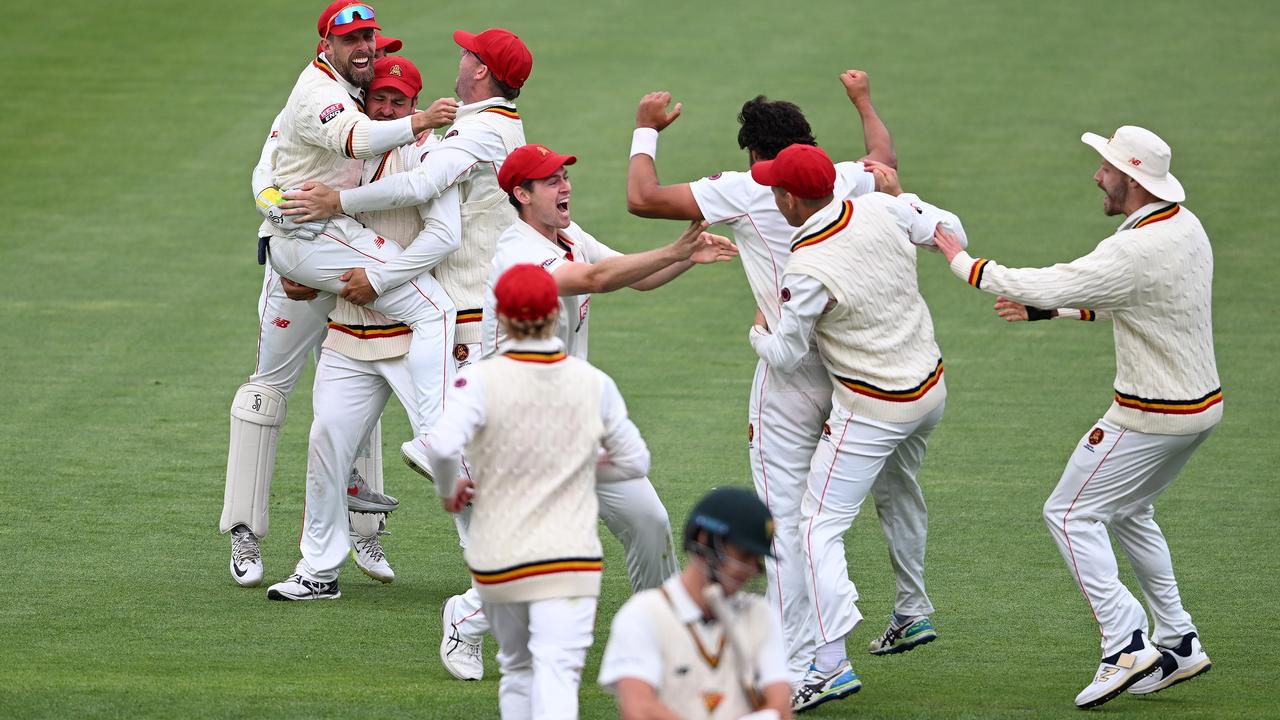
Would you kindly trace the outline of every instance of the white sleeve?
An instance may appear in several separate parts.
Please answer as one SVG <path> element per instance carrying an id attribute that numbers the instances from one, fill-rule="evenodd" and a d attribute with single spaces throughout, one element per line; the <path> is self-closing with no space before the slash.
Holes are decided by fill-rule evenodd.
<path id="1" fill-rule="evenodd" d="M 374 290 L 380 294 L 411 280 L 428 271 L 461 246 L 461 229 L 459 191 L 456 185 L 448 188 L 437 198 L 419 209 L 423 222 L 423 229 L 403 252 L 387 263 L 366 268 L 366 274 Z"/>
<path id="2" fill-rule="evenodd" d="M 858 197 L 875 191 L 875 178 L 873 174 L 867 171 L 861 162 L 846 161 L 835 164 L 838 176 L 837 185 L 843 184 L 846 189 L 846 198 Z"/>
<path id="3" fill-rule="evenodd" d="M 772 613 L 764 612 L 764 621 L 767 625 L 767 634 L 760 648 L 756 668 L 760 691 L 772 684 L 780 682 L 789 682 L 789 675 L 781 632 L 777 620 Z"/>
<path id="4" fill-rule="evenodd" d="M 325 148 L 344 157 L 363 160 L 377 156 L 414 140 L 411 116 L 392 121 L 373 121 L 356 108 L 355 102 L 336 84 L 330 83 L 320 87 L 300 104 L 295 119 L 300 137 L 309 144 Z"/>
<path id="5" fill-rule="evenodd" d="M 661 681 L 662 672 L 661 653 L 656 632 L 650 617 L 633 597 L 622 606 L 613 619 L 608 640 L 601 663 L 598 684 L 610 691 L 620 679 L 629 678 L 641 680 L 657 690 Z"/>
<path id="6" fill-rule="evenodd" d="M 911 242 L 917 246 L 934 247 L 933 235 L 937 226 L 941 225 L 955 234 L 963 247 L 967 247 L 967 237 L 959 218 L 952 213 L 924 201 L 913 193 L 903 193 L 896 197 L 885 195 L 888 200 L 885 205 L 893 215 L 899 226 L 909 237 Z"/>
<path id="7" fill-rule="evenodd" d="M 1005 296 L 1014 301 L 1039 308 L 1081 307 L 1105 311 L 1124 308 L 1130 304 L 1136 285 L 1133 263 L 1124 249 L 1123 239 L 1114 236 L 1099 244 L 1090 254 L 1068 263 L 1061 263 L 1045 268 L 1008 268 L 983 258 L 975 259 L 963 250 L 953 258 L 950 267 L 957 276 L 984 291 Z"/>
<path id="8" fill-rule="evenodd" d="M 255 198 L 265 189 L 274 185 L 274 152 L 278 144 L 278 140 L 283 114 L 283 110 L 274 119 L 268 136 L 262 148 L 259 160 L 252 173 L 251 184 L 253 194 Z"/>
<path id="9" fill-rule="evenodd" d="M 629 419 L 624 401 L 613 380 L 601 372 L 602 379 L 601 410 L 604 424 L 603 453 L 597 467 L 597 481 L 602 482 L 615 482 L 643 477 L 648 474 L 650 463 L 650 453 L 635 424 Z"/>
<path id="10" fill-rule="evenodd" d="M 830 297 L 822 283 L 811 276 L 787 273 L 783 278 L 784 289 L 779 326 L 771 332 L 760 326 L 752 326 L 749 335 L 749 339 L 758 356 L 771 366 L 784 373 L 795 372 L 808 350 L 815 325 L 825 309 Z"/>
<path id="11" fill-rule="evenodd" d="M 702 178 L 689 184 L 690 189 L 702 215 L 709 223 L 714 224 L 747 214 L 750 209 L 743 203 L 749 203 L 753 193 L 744 187 L 745 183 L 754 183 L 749 174 L 741 172 L 723 172 Z"/>
<path id="12" fill-rule="evenodd" d="M 450 389 L 446 408 L 426 437 L 426 454 L 429 461 L 438 497 L 448 497 L 454 493 L 456 480 L 462 475 L 461 455 L 466 445 L 485 423 L 484 397 L 480 374 L 472 366 L 462 370 Z"/>
<path id="13" fill-rule="evenodd" d="M 453 145 L 443 142 L 430 150 L 417 168 L 391 176 L 370 184 L 342 191 L 340 201 L 343 211 L 348 214 L 413 206 L 431 201 L 438 197 L 477 163 L 475 156 Z"/>

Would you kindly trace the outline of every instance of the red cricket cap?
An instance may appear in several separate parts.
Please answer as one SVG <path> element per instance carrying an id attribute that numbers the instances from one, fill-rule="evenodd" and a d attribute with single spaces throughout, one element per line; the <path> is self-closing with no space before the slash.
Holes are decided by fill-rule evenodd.
<path id="1" fill-rule="evenodd" d="M 420 72 L 412 62 L 400 56 L 389 55 L 374 61 L 374 77 L 368 89 L 370 93 L 384 87 L 396 89 L 409 98 L 414 98 L 419 94 L 422 88 L 422 80 Z"/>
<path id="2" fill-rule="evenodd" d="M 492 28 L 475 35 L 458 29 L 452 36 L 459 46 L 477 55 L 495 77 L 505 84 L 513 88 L 521 88 L 530 75 L 534 60 L 527 46 L 512 32 L 499 28 Z"/>
<path id="3" fill-rule="evenodd" d="M 548 177 L 564 166 L 576 163 L 576 156 L 558 154 L 541 144 L 529 144 L 520 147 L 511 152 L 503 164 L 498 174 L 499 188 L 510 194 L 514 188 L 528 180 L 542 179 Z"/>
<path id="4" fill-rule="evenodd" d="M 325 38 L 328 34 L 341 35 L 366 28 L 381 29 L 375 22 L 373 6 L 366 3 L 349 0 L 334 0 L 321 14 L 317 23 L 317 31 L 321 38 Z M 350 22 L 339 24 L 333 23 L 334 16 L 350 7 L 354 19 Z"/>
<path id="5" fill-rule="evenodd" d="M 403 48 L 403 41 L 383 35 L 380 32 L 376 37 L 376 44 L 375 46 L 377 50 L 383 50 L 388 54 L 397 53 Z"/>
<path id="6" fill-rule="evenodd" d="M 494 289 L 497 313 L 512 319 L 521 320 L 537 320 L 558 312 L 559 302 L 557 285 L 553 277 L 542 267 L 532 264 L 518 264 L 505 271 L 499 278 Z"/>
<path id="7" fill-rule="evenodd" d="M 751 166 L 751 174 L 756 183 L 767 186 L 780 186 L 796 197 L 811 199 L 823 198 L 833 194 L 836 176 L 833 162 L 821 148 L 812 145 L 792 144 L 780 152 L 773 160 L 759 161 Z"/>

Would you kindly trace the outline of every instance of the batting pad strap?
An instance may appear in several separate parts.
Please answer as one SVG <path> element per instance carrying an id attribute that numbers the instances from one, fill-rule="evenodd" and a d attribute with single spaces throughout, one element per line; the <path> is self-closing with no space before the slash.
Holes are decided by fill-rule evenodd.
<path id="1" fill-rule="evenodd" d="M 658 133 L 657 129 L 644 127 L 634 129 L 630 156 L 634 156 L 638 154 L 648 155 L 656 160 Z"/>

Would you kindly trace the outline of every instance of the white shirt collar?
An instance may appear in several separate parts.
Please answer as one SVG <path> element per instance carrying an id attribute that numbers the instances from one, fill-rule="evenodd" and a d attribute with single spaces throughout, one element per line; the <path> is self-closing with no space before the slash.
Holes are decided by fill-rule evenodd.
<path id="1" fill-rule="evenodd" d="M 548 238 L 530 225 L 521 219 L 517 218 L 515 225 L 520 232 L 530 239 L 537 239 L 559 250 L 559 246 L 552 240 Z"/>
<path id="2" fill-rule="evenodd" d="M 1119 231 L 1131 229 L 1135 224 L 1145 217 L 1173 203 L 1166 201 L 1157 201 L 1145 205 L 1135 211 L 1126 218 L 1119 228 Z"/>
<path id="3" fill-rule="evenodd" d="M 455 122 L 462 118 L 479 112 L 485 109 L 496 106 L 515 106 L 515 102 L 499 96 L 494 97 L 468 104 L 460 105 L 457 110 Z"/>
<path id="4" fill-rule="evenodd" d="M 527 338 L 519 341 L 513 340 L 506 341 L 501 348 L 501 352 L 519 351 L 544 353 L 562 351 L 563 343 L 560 338 L 554 336 L 549 338 Z"/>
<path id="5" fill-rule="evenodd" d="M 837 196 L 832 202 L 815 213 L 792 233 L 792 242 L 819 229 L 835 220 L 840 214 L 845 199 Z"/>
<path id="6" fill-rule="evenodd" d="M 330 61 L 324 53 L 320 53 L 318 58 L 332 70 L 336 80 L 345 91 L 354 98 L 358 100 L 362 100 L 364 96 L 364 89 L 349 82 L 338 69 L 334 63 Z"/>

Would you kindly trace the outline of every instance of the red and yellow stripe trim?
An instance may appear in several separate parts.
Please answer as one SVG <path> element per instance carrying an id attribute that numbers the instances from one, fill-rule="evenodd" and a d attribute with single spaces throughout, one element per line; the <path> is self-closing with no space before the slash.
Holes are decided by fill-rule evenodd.
<path id="1" fill-rule="evenodd" d="M 495 106 L 482 110 L 481 112 L 497 114 L 514 120 L 521 120 L 520 116 L 516 108 L 503 106 Z"/>
<path id="2" fill-rule="evenodd" d="M 1080 316 L 1080 320 L 1085 321 L 1096 321 L 1096 312 L 1092 310 L 1082 308 L 1078 310 Z"/>
<path id="3" fill-rule="evenodd" d="M 938 384 L 943 374 L 943 363 L 940 358 L 935 368 L 927 378 L 916 386 L 905 390 L 887 390 L 863 381 L 838 376 L 834 376 L 837 381 L 846 388 L 855 393 L 876 399 L 891 402 L 912 402 L 920 399 Z"/>
<path id="4" fill-rule="evenodd" d="M 456 313 L 456 323 L 461 324 L 481 322 L 483 315 L 482 309 L 470 309 L 466 310 L 461 310 Z"/>
<path id="5" fill-rule="evenodd" d="M 337 78 L 336 74 L 326 62 L 317 57 L 317 59 L 313 61 L 313 66 L 320 70 L 336 82 Z"/>
<path id="6" fill-rule="evenodd" d="M 347 325 L 330 320 L 328 324 L 328 328 L 354 337 L 361 340 L 368 340 L 395 337 L 411 334 L 412 330 L 407 325 L 399 324 L 380 326 L 359 326 Z"/>
<path id="7" fill-rule="evenodd" d="M 528 362 L 549 364 L 563 360 L 568 356 L 562 351 L 545 352 L 533 351 L 511 351 L 503 354 L 505 357 L 522 362 Z"/>
<path id="8" fill-rule="evenodd" d="M 1115 402 L 1122 407 L 1145 412 L 1165 414 L 1194 414 L 1202 412 L 1223 401 L 1222 388 L 1218 388 L 1199 398 L 1191 400 L 1168 400 L 1150 399 L 1115 391 Z"/>
<path id="9" fill-rule="evenodd" d="M 971 267 L 967 281 L 970 285 L 980 288 L 980 284 L 984 270 L 990 261 L 986 259 L 978 258 Z"/>
<path id="10" fill-rule="evenodd" d="M 1140 220 L 1134 225 L 1134 229 L 1136 229 L 1171 218 L 1179 212 L 1180 208 L 1179 204 L 1174 204 L 1156 211 Z"/>
<path id="11" fill-rule="evenodd" d="M 853 213 L 853 204 L 851 200 L 844 200 L 839 216 L 833 222 L 818 230 L 797 240 L 791 247 L 791 251 L 794 252 L 802 248 L 813 246 L 826 240 L 844 230 L 850 223 Z"/>
<path id="12" fill-rule="evenodd" d="M 571 558 L 565 559 L 530 563 L 496 571 L 488 572 L 471 569 L 472 578 L 480 584 L 491 585 L 516 581 L 549 574 L 562 573 L 602 572 L 604 561 L 600 558 Z"/>
<path id="13" fill-rule="evenodd" d="M 389 158 L 394 149 L 384 153 L 380 162 L 372 178 L 372 182 L 375 182 L 380 179 L 388 163 Z"/>

